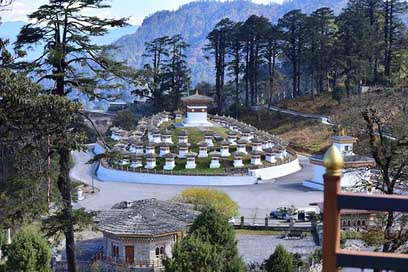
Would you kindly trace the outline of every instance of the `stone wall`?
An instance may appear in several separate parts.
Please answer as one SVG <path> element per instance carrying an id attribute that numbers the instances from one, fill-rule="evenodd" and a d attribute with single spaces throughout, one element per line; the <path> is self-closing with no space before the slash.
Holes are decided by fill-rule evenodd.
<path id="1" fill-rule="evenodd" d="M 134 259 L 136 264 L 143 263 L 155 263 L 157 264 L 161 262 L 160 258 L 168 257 L 172 257 L 172 249 L 176 241 L 176 234 L 169 234 L 169 235 L 158 237 L 137 238 L 119 237 L 104 235 L 104 255 L 108 257 L 112 257 L 112 245 L 118 246 L 119 250 L 119 255 L 118 259 L 123 262 L 125 261 L 125 246 L 134 246 Z M 156 256 L 156 248 L 160 248 L 165 247 L 165 255 L 161 256 Z"/>

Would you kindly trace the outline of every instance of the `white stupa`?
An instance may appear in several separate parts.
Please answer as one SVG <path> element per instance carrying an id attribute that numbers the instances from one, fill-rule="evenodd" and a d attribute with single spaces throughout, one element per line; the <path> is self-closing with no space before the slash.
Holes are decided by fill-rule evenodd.
<path id="1" fill-rule="evenodd" d="M 181 98 L 181 99 L 186 106 L 186 110 L 187 114 L 186 118 L 183 124 L 184 127 L 210 127 L 214 125 L 208 121 L 207 114 L 207 108 L 209 103 L 210 103 L 214 100 L 208 96 L 200 95 L 197 90 L 196 94 L 189 96 Z"/>

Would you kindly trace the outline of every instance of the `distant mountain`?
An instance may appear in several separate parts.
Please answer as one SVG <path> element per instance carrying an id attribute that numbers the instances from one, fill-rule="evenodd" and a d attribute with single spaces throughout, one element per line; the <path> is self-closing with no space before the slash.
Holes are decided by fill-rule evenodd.
<path id="1" fill-rule="evenodd" d="M 93 41 L 99 45 L 108 45 L 113 43 L 119 39 L 119 38 L 136 32 L 139 26 L 130 25 L 122 28 L 116 28 L 110 29 L 108 33 L 101 37 L 94 37 Z M 16 41 L 18 34 L 23 26 L 28 23 L 21 21 L 9 21 L 0 23 L 0 38 L 4 39 L 8 39 L 10 42 L 9 48 L 11 49 L 13 47 L 12 43 Z M 40 56 L 41 46 L 37 46 L 29 51 L 29 58 L 33 59 Z"/>
<path id="2" fill-rule="evenodd" d="M 148 61 L 143 58 L 144 43 L 161 36 L 181 34 L 191 46 L 187 51 L 188 61 L 192 71 L 193 83 L 204 81 L 212 82 L 214 77 L 213 68 L 210 61 L 204 59 L 205 54 L 202 49 L 206 42 L 206 36 L 221 19 L 227 17 L 235 21 L 242 21 L 254 14 L 267 17 L 275 23 L 283 15 L 287 12 L 293 9 L 300 9 L 306 13 L 310 13 L 320 7 L 331 7 L 336 13 L 340 12 L 342 8 L 346 6 L 347 0 L 298 0 L 286 1 L 281 5 L 274 3 L 265 5 L 252 3 L 251 1 L 239 0 L 233 1 L 200 1 L 187 4 L 174 11 L 161 11 L 153 14 L 145 19 L 141 27 L 134 33 L 121 38 L 114 44 L 119 48 L 112 53 L 115 58 L 122 61 L 126 61 L 130 66 L 140 68 Z"/>

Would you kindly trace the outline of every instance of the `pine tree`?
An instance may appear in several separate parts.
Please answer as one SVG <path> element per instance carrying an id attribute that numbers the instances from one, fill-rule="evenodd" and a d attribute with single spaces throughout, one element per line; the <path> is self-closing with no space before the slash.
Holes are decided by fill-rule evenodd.
<path id="1" fill-rule="evenodd" d="M 246 82 L 246 94 L 251 93 L 250 94 L 250 101 L 251 105 L 257 105 L 259 97 L 258 84 L 258 79 L 259 69 L 262 63 L 262 51 L 265 45 L 266 38 L 268 30 L 270 30 L 271 24 L 268 19 L 262 16 L 260 17 L 255 15 L 251 15 L 244 23 L 242 27 L 242 33 L 245 44 L 246 60 L 245 78 Z M 246 101 L 246 106 L 248 106 L 248 101 Z M 248 96 L 247 94 L 246 99 Z"/>
<path id="2" fill-rule="evenodd" d="M 274 93 L 274 86 L 276 70 L 276 64 L 278 56 L 280 53 L 280 48 L 281 34 L 276 25 L 271 24 L 269 28 L 266 32 L 265 39 L 265 45 L 263 49 L 262 55 L 266 62 L 268 67 L 269 85 L 269 104 L 272 104 Z"/>
<path id="3" fill-rule="evenodd" d="M 335 17 L 332 10 L 328 8 L 320 8 L 312 13 L 309 19 L 309 23 L 307 32 L 308 34 L 309 49 L 308 56 L 309 60 L 306 62 L 309 63 L 312 76 L 312 81 L 317 83 L 317 89 L 319 93 L 326 91 L 325 84 L 328 78 L 328 74 L 334 64 L 332 52 L 335 44 L 335 35 L 337 30 L 337 26 L 335 23 Z"/>
<path id="4" fill-rule="evenodd" d="M 235 23 L 229 19 L 225 18 L 218 22 L 212 31 L 208 34 L 207 39 L 209 42 L 204 49 L 210 52 L 214 57 L 216 76 L 216 95 L 217 110 L 220 114 L 222 111 L 224 91 L 225 71 L 227 64 L 226 59 L 228 44 L 230 38 L 231 32 L 233 28 Z"/>
<path id="5" fill-rule="evenodd" d="M 170 38 L 168 43 L 169 49 L 169 59 L 164 62 L 162 70 L 164 71 L 163 80 L 164 89 L 168 90 L 172 103 L 168 110 L 174 110 L 180 107 L 180 99 L 183 94 L 188 94 L 191 87 L 190 69 L 188 67 L 186 58 L 185 51 L 189 46 L 183 39 L 182 35 L 177 35 Z"/>
<path id="6" fill-rule="evenodd" d="M 218 272 L 241 272 L 246 271 L 244 263 L 238 254 L 235 237 L 235 233 L 232 227 L 228 222 L 228 218 L 221 214 L 212 208 L 202 210 L 202 212 L 194 222 L 189 231 L 188 236 L 178 242 L 173 250 L 173 259 L 165 261 L 165 271 L 178 272 L 205 272 L 209 271 Z"/>
<path id="7" fill-rule="evenodd" d="M 235 117 L 237 118 L 239 114 L 240 104 L 241 106 L 240 97 L 240 89 L 239 91 L 240 76 L 242 69 L 242 51 L 243 47 L 242 34 L 242 23 L 238 22 L 233 26 L 228 44 L 228 54 L 231 60 L 228 64 L 228 69 L 233 77 L 233 79 L 235 90 Z"/>
<path id="8" fill-rule="evenodd" d="M 17 47 L 21 48 L 39 43 L 45 44 L 41 57 L 30 63 L 23 63 L 22 68 L 29 68 L 28 72 L 34 72 L 39 83 L 45 80 L 51 81 L 49 92 L 55 95 L 63 97 L 76 90 L 91 98 L 106 98 L 100 90 L 118 88 L 118 84 L 108 84 L 113 78 L 127 76 L 125 67 L 120 63 L 111 60 L 106 52 L 111 46 L 100 46 L 92 43 L 90 38 L 106 34 L 109 27 L 120 27 L 125 25 L 125 19 L 104 19 L 94 16 L 85 15 L 85 10 L 110 8 L 100 0 L 50 0 L 48 4 L 44 4 L 28 16 L 33 23 L 25 25 L 18 36 Z M 58 149 L 59 161 L 59 176 L 57 182 L 61 196 L 63 207 L 59 218 L 63 219 L 60 226 L 66 238 L 66 249 L 68 265 L 68 271 L 76 272 L 76 264 L 74 232 L 74 221 L 72 208 L 71 183 L 69 176 L 69 161 L 70 151 L 79 147 L 78 138 L 73 136 L 71 132 L 73 127 L 67 126 L 65 131 L 59 135 L 60 145 Z M 83 73 L 79 67 L 87 67 L 92 73 Z"/>
<path id="9" fill-rule="evenodd" d="M 306 18 L 308 17 L 299 10 L 292 10 L 279 19 L 278 26 L 282 34 L 282 49 L 287 59 L 291 62 L 292 68 L 292 97 L 300 96 L 300 82 L 302 61 L 303 59 L 303 54 L 305 50 L 305 36 Z"/>
<path id="10" fill-rule="evenodd" d="M 384 48 L 385 46 L 384 55 L 384 74 L 386 78 L 391 79 L 392 75 L 392 71 L 395 55 L 397 50 L 396 46 L 400 37 L 401 37 L 401 32 L 404 26 L 401 20 L 401 15 L 407 13 L 408 9 L 408 2 L 401 0 L 384 0 L 383 6 L 384 22 Z"/>
<path id="11" fill-rule="evenodd" d="M 158 112 L 164 109 L 164 105 L 163 103 L 165 92 L 162 82 L 163 82 L 163 64 L 165 60 L 169 55 L 169 48 L 170 36 L 164 36 L 155 39 L 149 42 L 145 42 L 145 48 L 144 57 L 150 58 L 150 63 L 145 64 L 142 70 L 137 73 L 136 80 L 136 88 L 133 92 L 136 96 L 147 98 L 152 104 L 153 109 Z"/>

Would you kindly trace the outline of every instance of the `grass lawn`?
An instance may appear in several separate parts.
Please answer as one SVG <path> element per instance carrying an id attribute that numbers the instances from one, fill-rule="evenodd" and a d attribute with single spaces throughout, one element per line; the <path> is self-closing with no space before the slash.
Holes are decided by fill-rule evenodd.
<path id="1" fill-rule="evenodd" d="M 188 137 L 188 141 L 189 143 L 194 145 L 198 143 L 199 142 L 204 140 L 204 133 L 197 128 L 174 128 L 176 129 L 172 129 L 172 139 L 174 143 L 178 143 L 178 136 L 184 129 L 187 133 Z"/>
<path id="2" fill-rule="evenodd" d="M 228 129 L 223 127 L 213 127 L 208 130 L 211 130 L 218 134 L 225 139 L 227 139 L 227 137 Z"/>
<path id="3" fill-rule="evenodd" d="M 213 175 L 220 174 L 218 175 L 225 174 L 225 170 L 221 163 L 221 168 L 217 169 L 213 169 L 209 168 L 210 162 L 211 162 L 211 158 L 207 157 L 209 158 L 196 158 L 196 162 L 197 166 L 196 169 L 185 169 L 186 161 L 186 159 L 177 159 L 176 162 L 176 167 L 171 171 L 164 170 L 163 174 L 164 173 L 166 174 L 172 173 L 176 174 L 197 175 L 197 174 L 206 175 L 212 174 Z M 162 158 L 158 158 L 157 161 L 156 165 L 156 170 L 159 171 L 163 171 L 164 163 L 165 165 L 165 160 Z"/>

